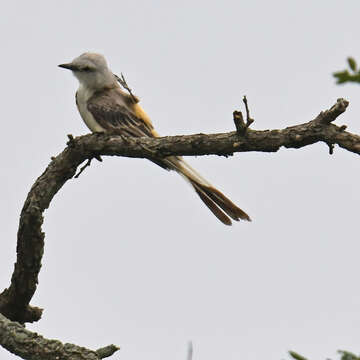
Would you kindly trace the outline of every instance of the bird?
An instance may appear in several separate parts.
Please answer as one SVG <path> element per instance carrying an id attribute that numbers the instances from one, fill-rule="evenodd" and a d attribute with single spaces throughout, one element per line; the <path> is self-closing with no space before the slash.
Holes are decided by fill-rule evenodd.
<path id="1" fill-rule="evenodd" d="M 146 137 L 155 138 L 160 136 L 155 130 L 149 117 L 140 105 L 139 98 L 132 94 L 130 88 L 126 93 L 119 84 L 125 85 L 120 78 L 111 71 L 104 56 L 93 52 L 85 52 L 70 62 L 58 65 L 59 67 L 70 70 L 79 82 L 79 87 L 76 93 L 76 104 L 79 112 L 86 126 L 94 133 L 104 133 L 115 134 L 127 137 Z M 231 225 L 233 220 L 237 221 L 242 220 L 251 221 L 249 216 L 222 193 L 207 181 L 180 156 L 169 156 L 162 159 L 150 159 L 156 164 L 167 170 L 174 170 L 184 178 L 193 188 L 202 201 L 217 218 L 225 225 Z"/>

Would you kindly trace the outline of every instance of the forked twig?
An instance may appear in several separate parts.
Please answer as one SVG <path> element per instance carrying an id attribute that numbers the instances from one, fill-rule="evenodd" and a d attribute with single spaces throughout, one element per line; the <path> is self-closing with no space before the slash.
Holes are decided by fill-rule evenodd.
<path id="1" fill-rule="evenodd" d="M 233 120 L 236 128 L 236 132 L 240 135 L 243 136 L 246 132 L 246 131 L 254 121 L 255 120 L 250 117 L 250 113 L 246 96 L 243 96 L 243 101 L 245 105 L 246 115 L 246 123 L 245 123 L 242 112 L 240 111 L 235 110 L 233 113 Z"/>

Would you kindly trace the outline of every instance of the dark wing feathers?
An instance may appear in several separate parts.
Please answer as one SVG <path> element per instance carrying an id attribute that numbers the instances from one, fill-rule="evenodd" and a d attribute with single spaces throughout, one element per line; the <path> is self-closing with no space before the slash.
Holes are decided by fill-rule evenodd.
<path id="1" fill-rule="evenodd" d="M 115 91 L 110 91 L 108 92 L 104 92 L 99 95 L 95 93 L 88 103 L 87 107 L 90 112 L 98 124 L 109 133 L 110 133 L 132 137 L 155 137 L 152 131 L 152 126 L 147 124 L 146 122 L 136 116 L 129 107 L 127 100 L 122 97 L 122 95 Z M 169 165 L 166 160 L 149 159 L 164 169 L 169 170 Z"/>
<path id="2" fill-rule="evenodd" d="M 105 129 L 108 132 L 121 135 L 125 135 L 135 137 L 155 137 L 152 133 L 152 128 L 141 119 L 135 116 L 120 94 L 113 92 L 107 92 L 100 95 L 95 94 L 89 101 L 87 108 L 101 127 Z"/>

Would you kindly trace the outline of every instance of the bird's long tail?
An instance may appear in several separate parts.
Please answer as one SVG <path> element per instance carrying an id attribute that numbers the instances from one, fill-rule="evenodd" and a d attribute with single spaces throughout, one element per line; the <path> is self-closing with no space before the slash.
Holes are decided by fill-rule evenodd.
<path id="1" fill-rule="evenodd" d="M 168 166 L 176 171 L 186 179 L 192 186 L 202 201 L 219 220 L 226 225 L 232 225 L 231 219 L 236 221 L 243 220 L 251 221 L 250 217 L 223 194 L 209 183 L 189 165 L 180 157 L 169 157 L 165 160 Z"/>

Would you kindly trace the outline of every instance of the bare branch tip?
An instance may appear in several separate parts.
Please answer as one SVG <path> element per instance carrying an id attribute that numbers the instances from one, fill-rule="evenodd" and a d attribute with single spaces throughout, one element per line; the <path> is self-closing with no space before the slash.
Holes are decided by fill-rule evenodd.
<path id="1" fill-rule="evenodd" d="M 349 104 L 349 101 L 343 98 L 338 98 L 337 101 L 337 105 L 345 109 L 346 109 Z"/>
<path id="2" fill-rule="evenodd" d="M 246 128 L 248 128 L 254 121 L 255 120 L 250 117 L 250 112 L 247 99 L 246 95 L 244 95 L 243 99 L 244 105 L 245 103 L 246 115 Z"/>
<path id="3" fill-rule="evenodd" d="M 329 109 L 320 113 L 317 118 L 317 122 L 324 124 L 329 124 L 335 120 L 338 116 L 345 112 L 347 107 L 350 103 L 348 101 L 342 98 L 339 98 L 335 104 Z"/>
<path id="4" fill-rule="evenodd" d="M 71 147 L 74 147 L 74 138 L 72 134 L 68 134 L 67 136 L 69 140 L 66 144 Z"/>
<path id="5" fill-rule="evenodd" d="M 327 143 L 327 144 L 329 148 L 329 154 L 332 155 L 333 155 L 334 151 L 334 146 L 335 148 L 334 144 L 331 143 Z"/>
<path id="6" fill-rule="evenodd" d="M 101 359 L 112 356 L 116 351 L 120 350 L 120 347 L 112 344 L 105 347 L 99 349 L 95 351 L 98 357 Z"/>
<path id="7" fill-rule="evenodd" d="M 243 98 L 243 102 L 245 106 L 247 114 L 249 114 L 248 103 L 246 95 L 244 95 Z"/>
<path id="8" fill-rule="evenodd" d="M 244 134 L 244 130 L 246 127 L 241 111 L 239 111 L 235 110 L 233 113 L 233 120 L 236 128 L 236 132 L 240 135 L 242 135 Z"/>

